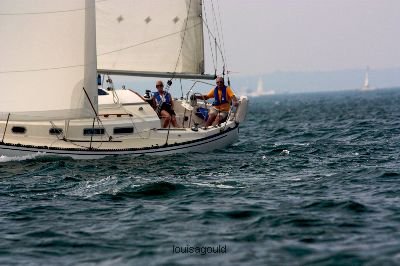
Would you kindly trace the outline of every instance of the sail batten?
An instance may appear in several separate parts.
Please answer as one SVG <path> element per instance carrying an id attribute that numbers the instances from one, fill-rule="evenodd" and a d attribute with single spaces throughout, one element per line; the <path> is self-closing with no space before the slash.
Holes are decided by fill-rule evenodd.
<path id="1" fill-rule="evenodd" d="M 149 0 L 145 1 L 135 0 L 115 0 L 111 1 L 100 1 L 96 3 L 98 68 L 126 73 L 130 71 L 138 73 L 142 72 L 203 74 L 204 70 L 203 25 L 201 15 L 202 11 L 201 0 L 172 0 L 168 1 L 158 0 Z"/>
<path id="2" fill-rule="evenodd" d="M 0 100 L 0 113 L 11 113 L 12 118 L 22 120 L 48 120 L 82 118 L 93 117 L 93 111 L 83 91 L 83 86 L 87 90 L 91 99 L 97 103 L 96 68 L 95 17 L 95 0 L 39 0 L 35 1 L 25 0 L 1 0 L 0 5 L 0 36 L 7 41 L 0 42 L 0 50 L 5 51 L 2 55 L 2 62 L 0 66 L 0 81 L 2 93 Z"/>

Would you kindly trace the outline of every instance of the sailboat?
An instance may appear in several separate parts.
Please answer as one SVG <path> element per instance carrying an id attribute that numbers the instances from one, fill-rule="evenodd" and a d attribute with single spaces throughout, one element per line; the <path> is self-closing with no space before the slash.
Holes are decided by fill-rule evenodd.
<path id="1" fill-rule="evenodd" d="M 364 82 L 362 87 L 361 89 L 362 91 L 366 91 L 373 90 L 374 88 L 370 86 L 369 81 L 369 67 L 367 67 L 365 74 Z"/>
<path id="2" fill-rule="evenodd" d="M 198 80 L 214 79 L 217 74 L 204 74 L 204 49 L 202 0 L 177 0 L 165 1 L 159 0 L 137 1 L 119 0 L 105 1 L 83 0 L 48 0 L 28 1 L 1 0 L 0 5 L 0 33 L 4 41 L 0 45 L 3 57 L 0 66 L 0 81 L 2 92 L 0 99 L 0 155 L 11 156 L 21 156 L 42 153 L 47 155 L 66 156 L 78 159 L 95 159 L 116 155 L 162 155 L 178 153 L 205 152 L 226 147 L 237 140 L 240 123 L 244 121 L 247 112 L 248 100 L 246 96 L 240 96 L 238 108 L 231 109 L 225 122 L 207 128 L 203 117 L 196 115 L 196 110 L 210 108 L 210 102 L 197 100 L 189 101 L 189 93 L 194 94 Z M 110 75 L 122 75 L 161 78 L 169 78 L 168 84 L 177 79 L 194 80 L 185 98 L 176 100 L 174 107 L 180 128 L 161 128 L 162 122 L 146 97 L 133 90 L 114 88 Z M 101 80 L 108 80 L 99 87 L 97 81 L 99 74 Z"/>
<path id="3" fill-rule="evenodd" d="M 265 91 L 263 85 L 263 81 L 260 77 L 258 80 L 257 87 L 256 91 L 249 94 L 249 96 L 258 97 L 258 96 L 273 95 L 275 94 L 275 90 L 271 90 Z"/>

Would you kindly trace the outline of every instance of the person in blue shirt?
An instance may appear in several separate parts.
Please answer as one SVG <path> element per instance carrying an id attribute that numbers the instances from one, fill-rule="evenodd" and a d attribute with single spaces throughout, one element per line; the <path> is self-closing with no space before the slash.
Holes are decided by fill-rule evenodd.
<path id="1" fill-rule="evenodd" d="M 172 97 L 170 93 L 164 91 L 164 85 L 162 81 L 158 80 L 156 83 L 157 92 L 153 92 L 153 105 L 159 117 L 164 119 L 163 126 L 162 124 L 163 129 L 168 127 L 171 122 L 173 126 L 173 127 L 177 128 L 178 126 L 176 119 L 176 115 L 173 109 L 174 105 L 174 103 Z"/>

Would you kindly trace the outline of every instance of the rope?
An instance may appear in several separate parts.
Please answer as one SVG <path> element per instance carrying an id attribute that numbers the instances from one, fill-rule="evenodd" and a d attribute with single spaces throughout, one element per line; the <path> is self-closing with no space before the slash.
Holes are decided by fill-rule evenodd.
<path id="1" fill-rule="evenodd" d="M 51 121 L 49 121 L 53 129 L 57 129 L 57 128 L 53 122 Z M 65 137 L 62 138 L 64 139 L 60 139 L 58 135 L 60 134 L 55 134 L 58 140 L 65 140 Z M 64 136 L 64 133 L 63 134 Z"/>

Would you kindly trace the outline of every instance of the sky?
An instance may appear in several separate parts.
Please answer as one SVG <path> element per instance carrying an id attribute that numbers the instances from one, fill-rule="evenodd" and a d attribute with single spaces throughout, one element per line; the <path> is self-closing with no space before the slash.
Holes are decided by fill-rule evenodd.
<path id="1" fill-rule="evenodd" d="M 223 28 L 223 32 L 228 68 L 232 72 L 246 75 L 251 74 L 269 73 L 277 71 L 330 71 L 365 68 L 378 69 L 400 67 L 400 0 L 212 0 L 215 6 L 218 4 Z M 211 0 L 204 0 L 208 5 Z"/>

